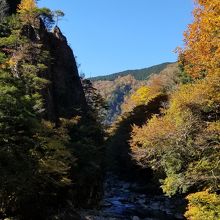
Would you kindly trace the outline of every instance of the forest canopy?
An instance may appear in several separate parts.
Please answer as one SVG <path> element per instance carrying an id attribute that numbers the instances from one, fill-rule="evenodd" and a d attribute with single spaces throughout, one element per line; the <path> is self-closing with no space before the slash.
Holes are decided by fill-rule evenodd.
<path id="1" fill-rule="evenodd" d="M 178 63 L 164 63 L 148 68 L 131 71 L 126 71 L 110 75 L 88 79 L 79 76 L 76 60 L 66 38 L 58 27 L 59 21 L 65 14 L 60 10 L 53 11 L 48 8 L 39 8 L 36 0 L 0 0 L 0 154 L 0 219 L 36 220 L 41 219 L 82 219 L 76 211 L 88 209 L 93 211 L 105 207 L 111 207 L 114 202 L 101 203 L 106 185 L 105 175 L 117 175 L 132 182 L 131 188 L 141 181 L 145 184 L 140 190 L 152 191 L 151 197 L 160 193 L 171 198 L 180 198 L 187 202 L 184 216 L 190 220 L 220 220 L 220 0 L 197 0 L 193 15 L 194 19 L 185 32 L 183 48 L 177 48 Z M 120 204 L 128 202 L 120 198 Z"/>
<path id="2" fill-rule="evenodd" d="M 130 143 L 133 157 L 143 167 L 151 167 L 156 173 L 165 173 L 165 178 L 161 178 L 161 187 L 164 193 L 170 196 L 178 194 L 189 194 L 187 198 L 189 202 L 188 206 L 188 210 L 185 215 L 189 219 L 193 220 L 214 219 L 220 218 L 220 198 L 218 193 L 220 185 L 220 82 L 219 56 L 220 46 L 220 25 L 219 21 L 220 7 L 220 1 L 203 1 L 197 0 L 197 6 L 194 11 L 194 21 L 189 27 L 184 36 L 185 47 L 179 50 L 179 62 L 182 79 L 191 78 L 188 82 L 184 80 L 179 85 L 175 91 L 170 94 L 169 104 L 163 109 L 160 115 L 155 115 L 142 126 L 133 126 Z M 141 100 L 141 96 L 135 96 Z"/>

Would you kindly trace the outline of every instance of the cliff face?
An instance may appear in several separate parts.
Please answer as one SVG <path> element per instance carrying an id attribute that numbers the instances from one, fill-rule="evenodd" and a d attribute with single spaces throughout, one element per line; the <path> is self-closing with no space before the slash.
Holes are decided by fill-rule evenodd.
<path id="1" fill-rule="evenodd" d="M 17 7 L 19 3 L 20 5 L 21 0 L 7 0 L 7 2 L 9 6 L 9 10 L 8 11 L 9 15 L 16 13 Z"/>
<path id="2" fill-rule="evenodd" d="M 62 34 L 59 28 L 55 27 L 52 33 L 45 30 L 42 32 L 40 38 L 41 38 L 46 49 L 50 52 L 51 58 L 50 62 L 48 66 L 49 67 L 45 77 L 51 82 L 47 91 L 44 91 L 46 114 L 46 118 L 52 121 L 57 121 L 58 118 L 70 118 L 77 114 L 81 114 L 86 111 L 86 101 L 83 89 L 79 75 L 75 58 L 71 48 L 68 45 L 66 38 Z"/>
<path id="3" fill-rule="evenodd" d="M 66 38 L 62 34 L 59 28 L 57 27 L 54 28 L 53 32 L 48 32 L 45 27 L 42 21 L 40 21 L 41 25 L 39 30 L 29 27 L 28 28 L 30 37 L 33 42 L 38 42 L 43 45 L 44 49 L 49 50 L 51 58 L 46 65 L 48 66 L 48 70 L 43 77 L 47 79 L 51 82 L 48 89 L 43 92 L 44 101 L 45 105 L 45 118 L 52 121 L 56 121 L 60 118 L 70 118 L 77 114 L 81 114 L 86 111 L 86 102 L 85 97 L 79 76 L 76 62 L 72 50 L 68 45 Z M 0 2 L 7 2 L 9 7 L 5 7 L 5 11 L 3 10 L 3 16 L 7 14 L 11 15 L 16 12 L 17 5 L 22 1 L 20 0 L 0 0 Z M 24 36 L 28 33 L 24 26 Z"/>

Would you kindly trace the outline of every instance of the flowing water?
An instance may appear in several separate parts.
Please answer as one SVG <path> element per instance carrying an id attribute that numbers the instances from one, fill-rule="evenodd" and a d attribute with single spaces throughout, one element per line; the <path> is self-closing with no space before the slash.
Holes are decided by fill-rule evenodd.
<path id="1" fill-rule="evenodd" d="M 181 212 L 183 212 L 184 202 L 182 199 L 171 199 L 162 195 L 149 195 L 134 191 L 137 186 L 136 184 L 123 181 L 112 175 L 108 175 L 105 182 L 104 190 L 105 190 L 103 199 L 99 210 L 85 210 L 81 213 L 83 217 L 88 220 L 115 220 L 119 219 L 128 220 L 183 220 L 184 218 Z"/>

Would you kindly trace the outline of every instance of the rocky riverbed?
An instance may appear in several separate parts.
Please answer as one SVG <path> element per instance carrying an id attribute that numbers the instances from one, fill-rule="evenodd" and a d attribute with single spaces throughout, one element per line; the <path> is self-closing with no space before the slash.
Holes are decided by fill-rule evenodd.
<path id="1" fill-rule="evenodd" d="M 109 174 L 105 181 L 104 192 L 104 196 L 100 206 L 100 210 L 84 210 L 80 212 L 83 219 L 90 220 L 115 220 L 119 219 L 128 220 L 182 220 L 185 218 L 183 217 L 184 201 L 181 199 L 173 199 L 166 197 L 162 195 L 151 195 L 137 192 L 138 185 L 133 183 L 126 182 L 121 180 L 115 176 Z"/>

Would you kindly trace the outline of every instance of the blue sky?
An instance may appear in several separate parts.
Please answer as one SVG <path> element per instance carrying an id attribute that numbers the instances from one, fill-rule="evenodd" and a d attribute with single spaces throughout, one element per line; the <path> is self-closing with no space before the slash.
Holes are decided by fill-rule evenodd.
<path id="1" fill-rule="evenodd" d="M 177 60 L 176 54 L 173 52 L 176 47 L 182 45 L 183 33 L 186 29 L 188 24 L 192 22 L 193 0 L 42 0 L 38 3 L 40 7 L 47 7 L 53 10 L 60 9 L 65 13 L 65 16 L 59 24 L 63 32 L 67 37 L 69 43 L 77 57 L 77 61 L 81 66 L 79 71 L 85 73 L 87 77 L 108 74 L 130 69 L 134 69 L 143 68 L 164 62 Z"/>

